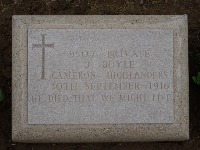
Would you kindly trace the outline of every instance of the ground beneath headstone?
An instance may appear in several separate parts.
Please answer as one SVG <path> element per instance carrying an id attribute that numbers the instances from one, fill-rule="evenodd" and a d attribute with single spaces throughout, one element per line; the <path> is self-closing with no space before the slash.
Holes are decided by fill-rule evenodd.
<path id="1" fill-rule="evenodd" d="M 176 149 L 190 149 L 195 150 L 200 149 L 200 99 L 199 101 L 200 93 L 200 86 L 196 85 L 192 80 L 192 76 L 196 75 L 200 70 L 200 1 L 196 0 L 132 0 L 112 0 L 108 1 L 104 0 L 0 0 L 0 53 L 0 87 L 4 92 L 6 97 L 4 101 L 0 103 L 0 150 L 8 149 L 9 150 L 41 150 L 49 149 L 47 150 L 64 149 L 135 149 L 146 149 L 151 150 L 157 149 L 161 150 L 169 149 L 171 150 Z M 11 140 L 11 90 L 12 56 L 11 50 L 12 48 L 12 28 L 11 15 L 46 15 L 98 15 L 152 15 L 169 15 L 188 14 L 189 20 L 189 54 L 190 88 L 190 140 L 183 142 L 165 142 L 143 143 L 109 143 L 103 144 L 99 143 L 95 144 L 89 143 L 91 144 L 27 144 L 13 143 Z"/>

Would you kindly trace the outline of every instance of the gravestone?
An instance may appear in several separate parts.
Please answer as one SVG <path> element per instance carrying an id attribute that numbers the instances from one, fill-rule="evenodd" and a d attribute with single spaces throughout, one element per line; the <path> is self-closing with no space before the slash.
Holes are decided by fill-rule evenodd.
<path id="1" fill-rule="evenodd" d="M 187 24 L 187 15 L 181 16 L 13 16 L 13 86 L 12 119 L 13 123 L 12 132 L 13 141 L 20 142 L 106 142 L 141 141 L 172 141 L 185 140 L 189 138 L 188 83 Z"/>

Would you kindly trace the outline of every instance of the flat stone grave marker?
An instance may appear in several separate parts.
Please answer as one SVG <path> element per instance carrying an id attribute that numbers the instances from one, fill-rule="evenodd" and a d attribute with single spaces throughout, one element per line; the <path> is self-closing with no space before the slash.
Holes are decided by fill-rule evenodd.
<path id="1" fill-rule="evenodd" d="M 189 138 L 188 84 L 187 23 L 187 16 L 133 16 L 128 16 L 13 16 L 13 96 L 12 119 L 13 123 L 12 132 L 13 141 L 20 142 L 108 142 L 138 141 L 185 140 Z"/>

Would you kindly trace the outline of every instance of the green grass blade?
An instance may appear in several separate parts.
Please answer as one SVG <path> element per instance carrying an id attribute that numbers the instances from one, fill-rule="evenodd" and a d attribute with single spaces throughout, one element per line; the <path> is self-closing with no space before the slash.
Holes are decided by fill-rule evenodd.
<path id="1" fill-rule="evenodd" d="M 1 88 L 0 91 L 0 102 L 2 102 L 3 101 L 5 97 L 3 92 Z"/>
<path id="2" fill-rule="evenodd" d="M 193 76 L 192 78 L 193 80 L 196 84 L 200 85 L 200 72 L 198 72 L 197 76 Z"/>

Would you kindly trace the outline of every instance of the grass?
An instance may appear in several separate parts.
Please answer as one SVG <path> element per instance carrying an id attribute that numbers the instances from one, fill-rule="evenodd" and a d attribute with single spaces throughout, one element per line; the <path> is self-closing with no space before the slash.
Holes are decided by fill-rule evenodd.
<path id="1" fill-rule="evenodd" d="M 190 57 L 191 55 L 192 59 L 193 57 L 196 63 L 196 65 L 198 65 L 199 67 L 200 63 L 200 50 L 195 51 L 193 52 L 194 51 L 190 52 Z M 197 72 L 197 75 L 192 77 L 193 81 L 198 85 L 200 85 L 200 72 Z"/>
<path id="2" fill-rule="evenodd" d="M 200 85 L 200 71 L 199 73 L 198 71 L 197 76 L 193 76 L 192 78 L 195 83 L 199 85 Z"/>
<path id="3" fill-rule="evenodd" d="M 0 102 L 2 102 L 3 101 L 5 97 L 3 92 L 1 88 L 0 91 Z"/>

